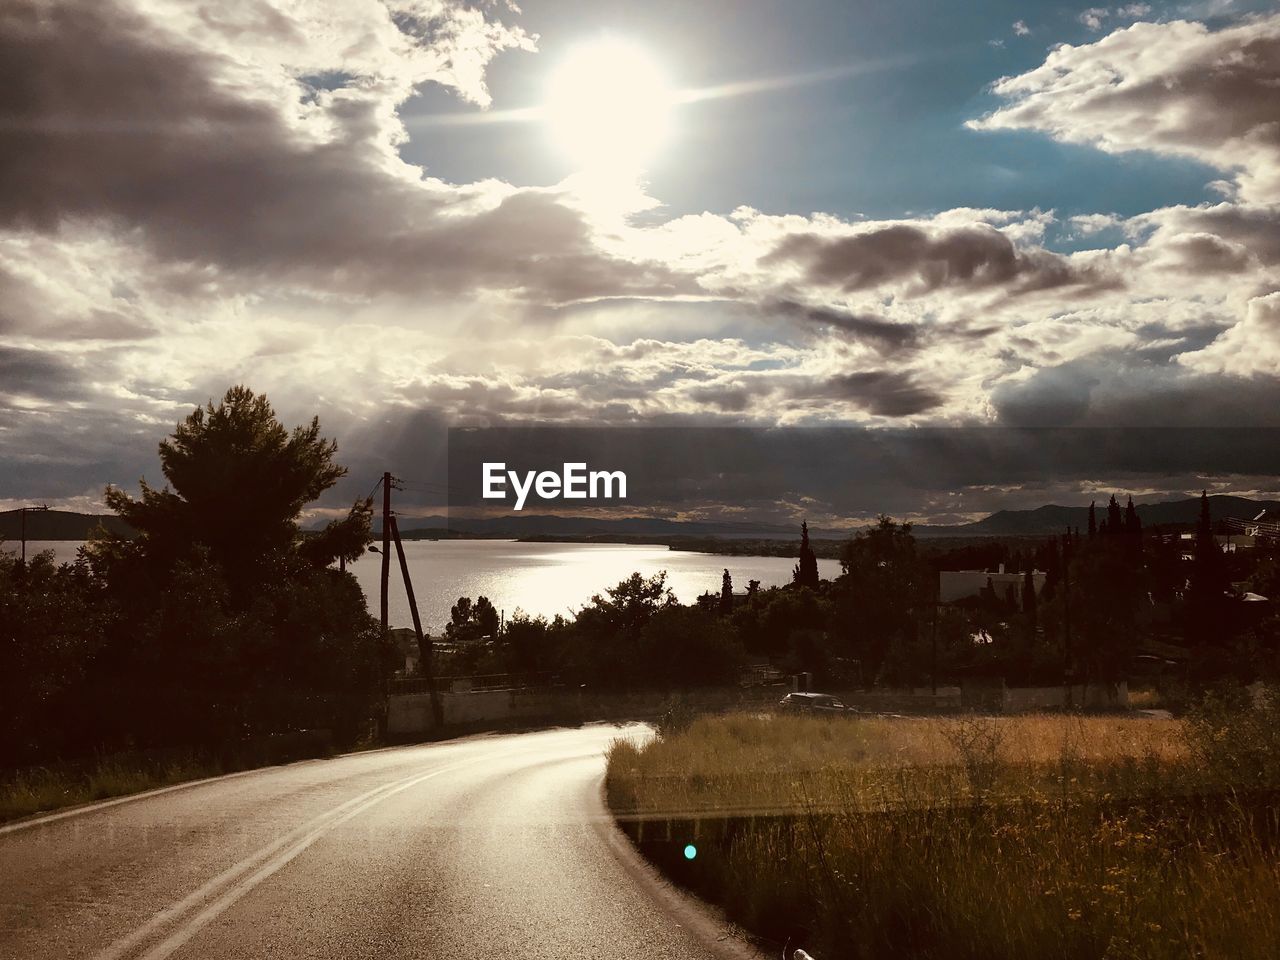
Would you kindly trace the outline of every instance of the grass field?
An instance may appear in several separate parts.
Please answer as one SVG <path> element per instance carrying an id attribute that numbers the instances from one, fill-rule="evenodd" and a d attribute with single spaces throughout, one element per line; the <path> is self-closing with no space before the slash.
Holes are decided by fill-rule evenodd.
<path id="1" fill-rule="evenodd" d="M 618 741 L 610 751 L 607 784 L 609 803 L 620 818 L 728 824 L 703 834 L 695 861 L 667 855 L 659 842 L 645 850 L 679 879 L 720 904 L 744 927 L 781 945 L 786 941 L 827 958 L 984 958 L 1273 958 L 1280 955 L 1280 868 L 1274 844 L 1280 833 L 1275 800 L 1275 712 L 1221 708 L 1186 721 L 1120 717 L 1051 716 L 835 720 L 741 715 L 700 719 L 649 742 Z"/>

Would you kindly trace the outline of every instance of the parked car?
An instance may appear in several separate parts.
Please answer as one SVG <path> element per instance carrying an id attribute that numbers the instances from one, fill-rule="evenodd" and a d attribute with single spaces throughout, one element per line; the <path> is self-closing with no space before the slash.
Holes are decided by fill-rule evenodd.
<path id="1" fill-rule="evenodd" d="M 848 713 L 853 710 L 837 698 L 831 695 L 813 692 L 793 692 L 784 697 L 778 704 L 779 709 L 785 712 L 824 714 L 841 714 Z"/>

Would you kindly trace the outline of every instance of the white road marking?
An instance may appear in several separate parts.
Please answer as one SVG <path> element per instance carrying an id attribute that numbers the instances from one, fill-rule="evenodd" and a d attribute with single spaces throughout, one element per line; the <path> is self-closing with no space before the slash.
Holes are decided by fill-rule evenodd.
<path id="1" fill-rule="evenodd" d="M 217 875 L 187 896 L 156 913 L 149 921 L 97 954 L 94 960 L 119 960 L 172 922 L 182 923 L 165 940 L 141 956 L 143 960 L 161 960 L 183 945 L 202 927 L 222 913 L 257 885 L 287 864 L 326 833 L 385 799 L 425 781 L 483 761 L 494 761 L 494 755 L 484 755 L 441 767 L 425 774 L 415 774 L 370 790 L 323 813 Z M 191 913 L 211 897 L 215 898 L 204 909 Z"/>

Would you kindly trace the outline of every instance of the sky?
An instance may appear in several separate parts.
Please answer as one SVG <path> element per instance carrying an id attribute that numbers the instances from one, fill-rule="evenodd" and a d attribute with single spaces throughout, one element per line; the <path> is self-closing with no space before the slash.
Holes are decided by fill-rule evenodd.
<path id="1" fill-rule="evenodd" d="M 10 0 L 0 8 L 0 507 L 33 502 L 97 511 L 105 485 L 160 479 L 155 445 L 190 409 L 240 382 L 268 395 L 286 423 L 319 418 L 352 472 L 324 504 L 332 509 L 363 493 L 384 468 L 420 483 L 404 494 L 406 509 L 433 510 L 448 428 L 521 424 L 909 428 L 1163 427 L 1169 439 L 1146 473 L 1105 456 L 1035 487 L 943 472 L 914 515 L 962 490 L 966 512 L 1080 500 L 1109 487 L 1152 499 L 1196 489 L 1275 495 L 1276 477 L 1217 460 L 1178 429 L 1280 426 L 1280 14 L 1273 5 L 1232 0 L 1091 7 L 1066 4 L 905 2 L 553 2 L 461 4 L 437 0 Z M 836 510 L 789 489 L 774 508 L 792 516 Z"/>

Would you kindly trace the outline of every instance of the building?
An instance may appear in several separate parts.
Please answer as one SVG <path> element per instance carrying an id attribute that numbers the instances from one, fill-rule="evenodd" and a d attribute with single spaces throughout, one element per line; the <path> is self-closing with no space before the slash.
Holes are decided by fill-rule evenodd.
<path id="1" fill-rule="evenodd" d="M 1005 599 L 1011 586 L 1016 604 L 1021 608 L 1024 573 L 1006 573 L 1002 563 L 996 572 L 981 570 L 939 571 L 939 600 L 943 603 L 949 603 L 969 597 L 977 597 L 990 581 L 997 598 Z M 1045 572 L 1033 571 L 1031 577 L 1037 598 L 1043 590 L 1046 577 Z"/>

